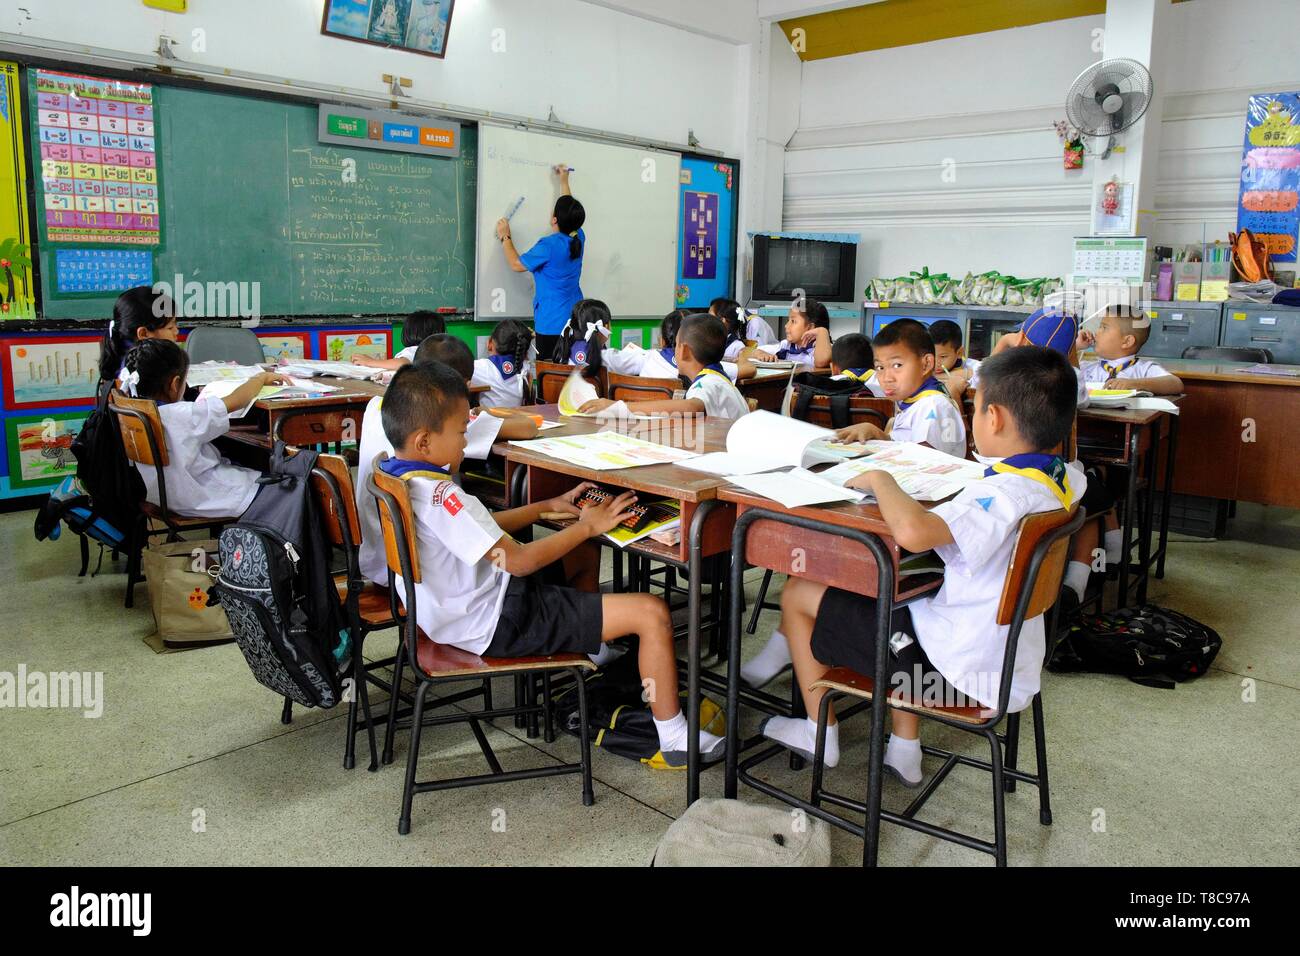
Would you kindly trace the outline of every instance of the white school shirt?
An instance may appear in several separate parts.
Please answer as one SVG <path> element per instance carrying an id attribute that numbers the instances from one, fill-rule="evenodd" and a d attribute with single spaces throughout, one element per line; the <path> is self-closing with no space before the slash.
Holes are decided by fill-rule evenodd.
<path id="1" fill-rule="evenodd" d="M 473 654 L 482 654 L 492 642 L 511 575 L 490 558 L 490 551 L 506 536 L 484 504 L 449 480 L 421 476 L 432 472 L 411 472 L 408 478 L 422 581 L 416 587 L 416 623 L 425 634 L 437 643 L 455 646 Z M 399 599 L 406 595 L 401 575 L 395 578 Z"/>
<path id="2" fill-rule="evenodd" d="M 158 411 L 163 427 L 169 463 L 163 470 L 170 510 L 186 517 L 225 517 L 242 515 L 256 495 L 258 472 L 234 464 L 221 456 L 211 441 L 230 430 L 229 414 L 222 400 L 210 397 L 194 402 L 176 402 L 158 406 Z M 159 500 L 155 468 L 136 464 L 145 484 L 148 501 L 158 506 Z"/>
<path id="3" fill-rule="evenodd" d="M 1080 367 L 1088 385 L 1102 385 L 1112 378 L 1125 379 L 1137 379 L 1156 378 L 1170 374 L 1156 362 L 1133 354 L 1122 358 L 1111 360 L 1098 359 L 1082 363 Z M 1114 367 L 1125 366 L 1113 375 L 1105 368 L 1106 364 Z"/>
<path id="4" fill-rule="evenodd" d="M 760 316 L 755 315 L 746 321 L 745 338 L 755 342 L 759 347 L 775 344 L 779 341 L 770 323 Z"/>
<path id="5" fill-rule="evenodd" d="M 909 605 L 917 637 L 924 652 L 949 683 L 988 708 L 996 706 L 1009 626 L 996 624 L 997 611 L 1019 524 L 1027 514 L 1059 510 L 1062 504 L 1042 483 L 1013 473 L 997 473 L 971 485 L 949 501 L 938 504 L 931 512 L 947 523 L 955 543 L 934 548 L 945 564 L 944 583 L 935 595 Z M 1019 637 L 1008 704 L 1011 713 L 1025 709 L 1038 691 L 1045 652 L 1044 623 L 1041 615 L 1025 622 Z M 1077 462 L 1066 465 L 1072 506 L 1082 499 L 1087 478 Z"/>
<path id="6" fill-rule="evenodd" d="M 399 351 L 394 357 L 394 359 L 404 359 L 412 363 L 415 361 L 415 356 L 419 346 L 415 345 L 408 346 Z"/>
<path id="7" fill-rule="evenodd" d="M 647 351 L 641 348 L 633 346 L 628 346 L 620 350 L 609 348 L 603 349 L 601 355 L 602 364 L 610 373 L 629 376 L 640 376 L 646 360 Z"/>
<path id="8" fill-rule="evenodd" d="M 359 446 L 359 460 L 354 490 L 362 539 L 359 548 L 359 570 L 365 579 L 386 587 L 388 583 L 388 570 L 376 501 L 367 488 L 367 480 L 372 471 L 375 457 L 381 453 L 395 458 L 395 451 L 385 434 L 382 425 L 382 398 L 376 396 L 367 404 L 363 417 Z M 502 419 L 488 413 L 481 413 L 470 421 L 466 434 L 465 459 L 486 459 L 503 423 Z"/>
<path id="9" fill-rule="evenodd" d="M 642 377 L 655 378 L 680 378 L 681 374 L 674 363 L 665 358 L 660 350 L 648 350 L 643 352 L 642 366 L 638 374 Z M 739 369 L 738 364 L 725 360 L 720 363 L 724 371 L 732 382 L 736 382 Z"/>
<path id="10" fill-rule="evenodd" d="M 723 359 L 729 362 L 735 362 L 743 350 L 747 347 L 745 341 L 738 339 L 728 344 L 725 349 Z"/>
<path id="11" fill-rule="evenodd" d="M 966 458 L 966 431 L 961 414 L 951 400 L 943 395 L 929 395 L 896 412 L 890 434 L 892 441 L 925 443 L 938 450 L 959 458 Z"/>
<path id="12" fill-rule="evenodd" d="M 798 366 L 805 365 L 812 368 L 815 364 L 815 343 L 806 347 L 796 345 L 788 341 L 783 341 L 775 354 L 778 360 L 791 361 Z"/>
<path id="13" fill-rule="evenodd" d="M 525 362 L 522 369 L 508 377 L 503 370 L 513 369 L 514 363 L 512 358 L 496 356 L 476 360 L 470 384 L 488 386 L 488 391 L 479 396 L 479 406 L 485 408 L 499 407 L 508 408 L 520 407 L 523 402 L 523 386 L 529 370 L 529 364 Z"/>
<path id="14" fill-rule="evenodd" d="M 699 399 L 704 403 L 706 416 L 736 419 L 749 413 L 748 403 L 732 382 L 711 371 L 705 371 L 686 389 L 685 398 L 690 399 Z"/>

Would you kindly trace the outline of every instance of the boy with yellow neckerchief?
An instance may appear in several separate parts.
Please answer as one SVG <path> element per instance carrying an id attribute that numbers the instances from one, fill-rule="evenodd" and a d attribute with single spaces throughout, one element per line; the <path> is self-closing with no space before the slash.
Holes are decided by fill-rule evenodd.
<path id="1" fill-rule="evenodd" d="M 966 432 L 960 410 L 943 385 L 935 378 L 936 362 L 933 343 L 924 324 L 911 319 L 898 319 L 889 323 L 872 340 L 876 377 L 885 397 L 895 400 L 896 414 L 883 430 L 869 423 L 861 423 L 838 431 L 837 438 L 845 442 L 858 442 L 876 439 L 921 443 L 959 458 L 965 458 Z"/>
<path id="2" fill-rule="evenodd" d="M 998 704 L 1008 628 L 997 623 L 997 610 L 1021 519 L 1030 514 L 1073 508 L 1084 493 L 1086 478 L 1078 466 L 1068 465 L 1052 452 L 1068 435 L 1075 418 L 1077 380 L 1073 369 L 1059 351 L 1032 346 L 1006 350 L 982 363 L 972 426 L 980 459 L 988 466 L 983 479 L 929 510 L 908 496 L 886 471 L 867 471 L 849 485 L 872 493 L 899 547 L 916 552 L 933 549 L 946 564 L 941 590 L 894 612 L 890 654 L 890 692 L 918 702 L 938 693 L 945 705 L 994 707 Z M 874 599 L 791 576 L 782 593 L 782 626 L 808 715 L 817 715 L 825 691 L 811 687 L 830 667 L 846 666 L 868 676 L 875 672 L 874 641 L 863 628 L 875 615 Z M 1009 712 L 1018 712 L 1028 706 L 1039 689 L 1046 644 L 1042 615 L 1024 622 L 1016 651 L 1008 698 Z M 911 788 L 923 782 L 918 715 L 894 709 L 893 728 L 884 759 L 885 769 Z M 808 757 L 816 742 L 816 718 L 771 717 L 759 728 L 764 736 Z M 838 726 L 832 714 L 826 738 L 825 765 L 836 766 L 839 756 Z"/>

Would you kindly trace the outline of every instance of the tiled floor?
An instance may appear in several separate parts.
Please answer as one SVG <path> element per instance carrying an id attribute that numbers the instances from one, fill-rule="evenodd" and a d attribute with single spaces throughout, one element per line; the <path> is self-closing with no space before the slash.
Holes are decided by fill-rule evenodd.
<path id="1" fill-rule="evenodd" d="M 684 776 L 596 752 L 596 806 L 583 808 L 575 776 L 417 796 L 410 836 L 395 833 L 406 735 L 398 735 L 398 763 L 375 772 L 342 770 L 343 711 L 298 713 L 291 727 L 279 724 L 279 701 L 254 682 L 234 645 L 157 656 L 140 640 L 153 628 L 145 594 L 134 611 L 123 610 L 121 573 L 78 579 L 75 539 L 37 543 L 31 533 L 31 512 L 0 515 L 0 578 L 4 596 L 0 670 L 103 672 L 105 705 L 98 720 L 56 709 L 0 709 L 0 860 L 11 863 L 84 864 L 411 863 L 646 864 L 666 826 L 684 810 Z M 1295 864 L 1300 838 L 1296 729 L 1300 724 L 1300 613 L 1291 590 L 1300 578 L 1300 514 L 1243 506 L 1225 541 L 1174 540 L 1166 581 L 1154 583 L 1150 599 L 1195 616 L 1218 629 L 1226 644 L 1209 676 L 1173 690 L 1150 689 L 1116 677 L 1045 675 L 1054 826 L 1039 826 L 1035 791 L 1023 786 L 1007 800 L 1010 857 L 1012 864 Z M 930 803 L 926 818 L 991 835 L 989 777 L 959 768 Z M 880 856 L 885 864 L 989 864 L 989 858 L 906 831 L 885 828 Z M 465 727 L 427 730 L 421 775 L 482 772 L 482 759 Z M 490 733 L 506 767 L 536 766 L 576 756 L 576 742 L 565 737 L 548 746 L 505 726 Z M 847 751 L 828 781 L 846 793 L 864 793 L 865 728 L 848 721 L 842 736 Z M 862 843 L 836 830 L 831 840 L 837 863 L 859 861 Z M 779 759 L 768 764 L 771 779 L 806 788 L 807 770 L 795 774 Z M 929 729 L 928 740 L 972 746 L 975 738 Z M 770 612 L 745 647 L 752 654 L 776 622 Z M 884 792 L 887 806 L 904 802 L 906 793 L 890 780 Z M 704 795 L 721 794 L 721 772 L 704 777 Z M 378 655 L 394 638 L 379 634 L 366 651 Z M 1032 763 L 1032 742 L 1026 727 L 1022 759 Z"/>

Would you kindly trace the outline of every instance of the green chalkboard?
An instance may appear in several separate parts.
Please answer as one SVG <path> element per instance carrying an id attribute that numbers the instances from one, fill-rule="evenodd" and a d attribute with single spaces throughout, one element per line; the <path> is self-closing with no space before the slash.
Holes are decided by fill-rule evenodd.
<path id="1" fill-rule="evenodd" d="M 192 283 L 255 283 L 261 315 L 388 315 L 444 306 L 467 309 L 473 302 L 477 129 L 464 125 L 459 159 L 321 145 L 317 140 L 317 109 L 312 105 L 167 86 L 154 86 L 161 191 L 162 245 L 155 249 L 155 280 L 174 284 L 178 273 L 189 288 L 186 316 L 200 300 Z M 43 241 L 40 255 L 44 315 L 48 318 L 106 318 L 117 294 L 65 296 L 56 287 L 54 245 Z M 240 287 L 243 304 L 252 302 L 253 286 Z M 204 286 L 204 307 L 221 302 Z"/>

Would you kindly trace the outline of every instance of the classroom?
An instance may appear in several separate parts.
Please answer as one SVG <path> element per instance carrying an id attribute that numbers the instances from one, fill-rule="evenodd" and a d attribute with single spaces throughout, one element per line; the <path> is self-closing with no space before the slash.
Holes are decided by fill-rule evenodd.
<path id="1" fill-rule="evenodd" d="M 1138 883 L 1134 867 L 1221 871 L 1298 863 L 1296 728 L 1300 723 L 1300 615 L 1287 583 L 1300 576 L 1300 208 L 1300 3 L 1263 0 L 0 0 L 0 608 L 0 861 L 22 868 L 401 866 L 1095 868 L 1125 897 L 1101 915 L 1161 914 L 1158 892 L 1225 885 Z M 1248 902 L 1215 899 L 1212 916 L 1249 919 Z"/>

